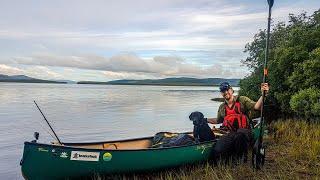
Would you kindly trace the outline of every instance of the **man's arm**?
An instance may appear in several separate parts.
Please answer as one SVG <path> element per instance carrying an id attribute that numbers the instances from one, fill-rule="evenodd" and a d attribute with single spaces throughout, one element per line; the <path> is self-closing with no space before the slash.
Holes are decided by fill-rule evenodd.
<path id="1" fill-rule="evenodd" d="M 257 110 L 261 110 L 262 103 L 263 99 L 263 97 L 261 96 L 254 106 L 254 109 Z M 262 93 L 264 90 L 266 93 L 267 94 L 269 90 L 269 86 L 268 83 L 262 83 L 261 85 L 261 89 Z"/>
<path id="2" fill-rule="evenodd" d="M 261 110 L 262 102 L 263 99 L 261 95 L 259 99 L 254 106 L 254 110 Z"/>
<path id="3" fill-rule="evenodd" d="M 211 124 L 218 124 L 217 118 L 207 118 L 207 122 Z"/>

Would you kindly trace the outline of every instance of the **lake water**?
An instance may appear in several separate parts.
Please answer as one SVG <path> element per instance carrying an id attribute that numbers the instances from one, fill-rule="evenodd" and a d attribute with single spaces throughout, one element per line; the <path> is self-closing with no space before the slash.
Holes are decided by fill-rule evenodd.
<path id="1" fill-rule="evenodd" d="M 52 125 L 62 142 L 74 142 L 99 141 L 123 139 L 150 136 L 161 131 L 181 132 L 192 131 L 193 127 L 192 123 L 188 118 L 189 114 L 194 111 L 201 111 L 207 117 L 215 117 L 220 103 L 211 101 L 211 98 L 219 97 L 218 87 L 160 86 L 85 85 L 69 84 L 35 84 L 13 83 L 0 83 L 0 179 L 22 179 L 19 162 L 22 156 L 23 148 L 23 142 L 33 140 L 33 132 L 40 132 L 40 142 L 48 143 L 54 140 L 49 133 L 49 129 L 33 102 L 35 99 L 45 115 Z"/>

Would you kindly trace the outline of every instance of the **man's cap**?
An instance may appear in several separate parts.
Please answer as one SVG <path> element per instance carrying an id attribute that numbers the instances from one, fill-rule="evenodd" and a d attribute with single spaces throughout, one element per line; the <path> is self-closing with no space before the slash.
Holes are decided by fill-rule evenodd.
<path id="1" fill-rule="evenodd" d="M 220 88 L 220 92 L 224 92 L 230 89 L 231 87 L 231 85 L 227 82 L 222 82 L 220 85 L 219 90 Z"/>

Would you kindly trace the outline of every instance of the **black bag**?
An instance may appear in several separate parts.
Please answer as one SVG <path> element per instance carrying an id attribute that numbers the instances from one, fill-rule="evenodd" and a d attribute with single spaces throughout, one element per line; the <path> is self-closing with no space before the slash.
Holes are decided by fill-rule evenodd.
<path id="1" fill-rule="evenodd" d="M 251 136 L 251 131 L 248 129 L 238 129 L 237 132 L 231 132 L 220 137 L 217 142 L 212 152 L 213 154 L 214 163 L 217 165 L 218 161 L 222 160 L 226 163 L 227 163 L 231 160 L 238 160 L 242 159 L 245 163 L 247 159 L 248 150 L 250 143 L 251 139 L 252 140 Z"/>
<path id="2" fill-rule="evenodd" d="M 150 147 L 154 148 L 169 147 L 178 146 L 189 145 L 194 144 L 194 140 L 190 135 L 183 133 L 178 133 L 162 132 L 158 132 L 154 137 L 152 141 L 152 146 Z"/>

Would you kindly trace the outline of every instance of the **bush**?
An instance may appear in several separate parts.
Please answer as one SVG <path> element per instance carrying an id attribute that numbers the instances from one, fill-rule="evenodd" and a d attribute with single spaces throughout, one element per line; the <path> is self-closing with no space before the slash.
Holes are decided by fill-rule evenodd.
<path id="1" fill-rule="evenodd" d="M 308 119 L 315 119 L 313 118 L 319 119 L 320 115 L 320 91 L 318 88 L 314 87 L 306 89 L 300 91 L 292 96 L 290 102 L 290 106 L 293 111 L 297 114 L 305 117 Z"/>
<path id="2" fill-rule="evenodd" d="M 305 12 L 297 16 L 290 14 L 288 23 L 281 22 L 273 26 L 272 32 L 270 34 L 270 50 L 268 62 L 268 74 L 267 81 L 270 85 L 270 91 L 267 99 L 271 104 L 268 102 L 265 104 L 273 106 L 267 114 L 274 115 L 279 115 L 282 117 L 293 117 L 297 116 L 309 118 L 319 116 L 320 104 L 316 103 L 314 91 L 320 88 L 320 9 L 308 17 Z M 251 70 L 251 74 L 240 81 L 240 89 L 239 94 L 247 96 L 254 100 L 258 99 L 260 95 L 259 86 L 262 80 L 263 64 L 264 60 L 266 31 L 261 29 L 254 37 L 253 42 L 246 44 L 244 52 L 248 53 L 248 57 L 241 62 Z M 313 90 L 307 90 L 313 86 Z"/>
<path id="3" fill-rule="evenodd" d="M 297 90 L 306 89 L 312 86 L 319 87 L 320 87 L 320 48 L 317 48 L 310 53 L 310 59 L 301 63 L 297 65 L 296 66 L 294 71 L 292 74 L 289 78 L 290 87 L 294 90 Z"/>

